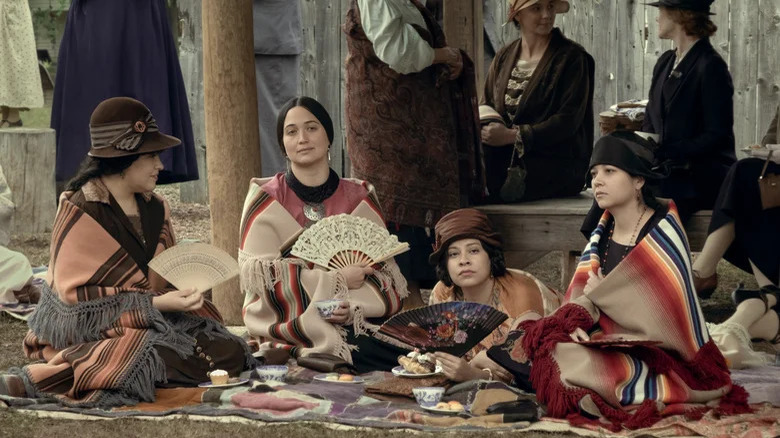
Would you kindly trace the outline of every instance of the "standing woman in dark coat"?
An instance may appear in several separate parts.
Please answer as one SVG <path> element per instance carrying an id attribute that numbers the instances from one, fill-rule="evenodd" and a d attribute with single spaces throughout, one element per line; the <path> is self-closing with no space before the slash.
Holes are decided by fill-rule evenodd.
<path id="1" fill-rule="evenodd" d="M 493 122 L 482 128 L 481 137 L 484 147 L 486 173 L 490 202 L 513 202 L 575 195 L 582 190 L 593 145 L 593 112 L 594 60 L 580 45 L 568 39 L 554 26 L 556 14 L 568 12 L 569 2 L 562 0 L 509 0 L 510 6 L 509 19 L 521 29 L 521 37 L 500 50 L 490 66 L 481 103 L 493 108 L 502 121 Z M 526 175 L 521 184 L 506 184 L 509 166 L 524 165 Z M 481 112 L 487 107 L 480 107 Z"/>
<path id="2" fill-rule="evenodd" d="M 654 69 L 643 131 L 660 134 L 660 145 L 657 155 L 660 160 L 670 160 L 671 174 L 661 185 L 659 196 L 675 199 L 683 224 L 695 211 L 713 208 L 719 187 L 730 167 L 735 161 L 733 125 L 733 84 L 727 65 L 710 43 L 709 38 L 718 29 L 709 18 L 709 8 L 714 0 L 661 0 L 649 4 L 660 8 L 658 19 L 659 37 L 674 40 L 676 49 L 665 52 L 659 59 Z"/>

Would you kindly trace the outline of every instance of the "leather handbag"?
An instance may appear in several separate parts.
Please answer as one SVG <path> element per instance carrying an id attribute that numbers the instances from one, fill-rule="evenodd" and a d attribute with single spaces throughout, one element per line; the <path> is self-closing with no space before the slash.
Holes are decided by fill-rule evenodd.
<path id="1" fill-rule="evenodd" d="M 766 173 L 767 168 L 772 156 L 773 150 L 770 150 L 758 181 L 762 206 L 763 210 L 780 207 L 780 175 L 772 173 Z"/>
<path id="2" fill-rule="evenodd" d="M 321 372 L 336 372 L 344 374 L 357 374 L 357 371 L 355 367 L 340 357 L 335 355 L 324 353 L 313 353 L 309 355 L 297 358 L 297 362 L 300 366 Z"/>

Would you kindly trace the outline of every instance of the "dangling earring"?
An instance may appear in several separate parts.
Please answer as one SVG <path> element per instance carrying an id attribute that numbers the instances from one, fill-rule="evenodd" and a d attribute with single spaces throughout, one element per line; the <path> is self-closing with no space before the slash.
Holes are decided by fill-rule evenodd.
<path id="1" fill-rule="evenodd" d="M 328 157 L 328 161 L 330 164 L 331 160 L 330 147 L 329 146 L 327 155 Z"/>

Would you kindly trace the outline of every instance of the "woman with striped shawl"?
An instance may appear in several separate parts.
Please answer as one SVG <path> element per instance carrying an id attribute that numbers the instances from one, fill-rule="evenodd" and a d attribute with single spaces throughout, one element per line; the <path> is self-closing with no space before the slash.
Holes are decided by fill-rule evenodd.
<path id="1" fill-rule="evenodd" d="M 488 356 L 511 371 L 518 380 L 529 380 L 539 400 L 547 405 L 548 415 L 568 419 L 574 424 L 595 423 L 613 430 L 649 427 L 665 415 L 680 414 L 699 416 L 712 407 L 721 413 L 748 412 L 746 391 L 732 384 L 726 362 L 708 333 L 692 281 L 689 246 L 674 202 L 663 203 L 652 197 L 647 183 L 663 176 L 651 170 L 653 144 L 632 133 L 622 132 L 603 137 L 597 142 L 590 164 L 594 197 L 600 208 L 606 210 L 585 249 L 562 306 L 549 317 L 521 322 L 504 345 L 490 350 Z"/>
<path id="2" fill-rule="evenodd" d="M 92 146 L 81 171 L 62 194 L 52 236 L 49 272 L 37 309 L 28 321 L 30 329 L 22 344 L 28 357 L 42 362 L 28 365 L 0 378 L 0 393 L 21 397 L 54 397 L 65 405 L 102 408 L 154 401 L 156 386 L 193 386 L 208 380 L 207 372 L 219 368 L 234 376 L 253 365 L 254 361 L 245 342 L 227 332 L 216 308 L 197 290 L 175 290 L 147 266 L 152 257 L 175 244 L 168 203 L 153 191 L 162 165 L 158 153 L 181 144 L 178 139 L 159 132 L 155 119 L 147 107 L 134 99 L 119 97 L 102 101 L 93 112 L 90 122 Z"/>
<path id="3" fill-rule="evenodd" d="M 268 179 L 252 179 L 242 215 L 239 258 L 241 270 L 241 286 L 245 296 L 243 311 L 244 321 L 251 336 L 261 342 L 261 348 L 284 348 L 297 358 L 318 353 L 332 355 L 355 365 L 359 372 L 392 368 L 401 350 L 364 335 L 372 325 L 371 319 L 388 317 L 401 309 L 401 300 L 408 295 L 406 283 L 394 261 L 390 260 L 377 269 L 352 266 L 334 271 L 325 271 L 288 254 L 292 241 L 305 228 L 324 217 L 339 214 L 359 215 L 386 226 L 372 185 L 362 181 L 342 179 L 329 166 L 329 148 L 333 138 L 333 126 L 329 115 L 319 102 L 308 97 L 296 97 L 287 102 L 281 109 L 277 119 L 277 132 L 279 147 L 289 163 L 289 170 Z M 329 299 L 342 299 L 341 307 L 327 320 L 320 317 L 314 302 Z"/>

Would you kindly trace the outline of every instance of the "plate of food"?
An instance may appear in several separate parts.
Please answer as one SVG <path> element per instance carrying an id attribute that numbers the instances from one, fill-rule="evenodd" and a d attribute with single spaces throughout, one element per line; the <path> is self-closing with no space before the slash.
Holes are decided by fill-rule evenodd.
<path id="1" fill-rule="evenodd" d="M 349 374 L 331 373 L 324 374 L 314 375 L 315 380 L 333 383 L 351 384 L 355 384 L 364 383 L 365 381 L 362 377 Z"/>
<path id="2" fill-rule="evenodd" d="M 422 378 L 436 375 L 441 372 L 441 368 L 435 364 L 431 355 L 421 353 L 416 351 L 413 351 L 405 355 L 398 356 L 399 366 L 394 367 L 391 371 L 394 376 L 412 378 Z"/>
<path id="3" fill-rule="evenodd" d="M 423 409 L 427 411 L 442 414 L 449 415 L 466 414 L 470 414 L 470 406 L 463 406 L 460 402 L 454 401 L 448 402 L 440 402 L 433 406 L 428 406 L 418 405 Z"/>
<path id="4" fill-rule="evenodd" d="M 198 385 L 198 387 L 207 388 L 223 388 L 237 386 L 242 385 L 250 381 L 247 379 L 243 379 L 236 377 L 231 378 L 225 383 L 216 384 L 210 381 L 208 382 L 204 382 Z"/>

